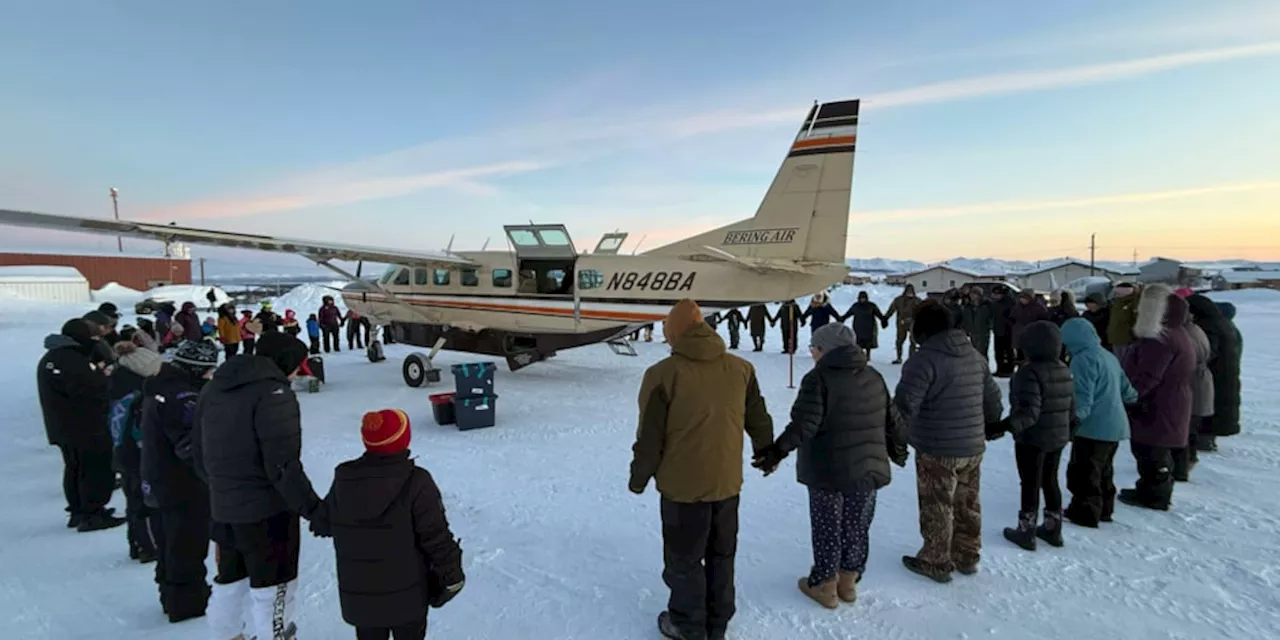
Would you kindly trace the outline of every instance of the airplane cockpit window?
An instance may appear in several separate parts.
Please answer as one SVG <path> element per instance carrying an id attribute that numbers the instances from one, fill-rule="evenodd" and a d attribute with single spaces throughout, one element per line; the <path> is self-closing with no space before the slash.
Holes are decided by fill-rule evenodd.
<path id="1" fill-rule="evenodd" d="M 624 239 L 620 237 L 609 237 L 602 240 L 597 247 L 597 252 L 616 252 L 621 246 Z"/>
<path id="2" fill-rule="evenodd" d="M 419 267 L 414 269 L 414 284 L 417 286 L 425 286 L 429 284 L 430 280 L 430 273 L 428 269 Z"/>
<path id="3" fill-rule="evenodd" d="M 492 272 L 492 286 L 500 288 L 509 288 L 512 284 L 512 271 L 508 269 L 494 269 Z"/>
<path id="4" fill-rule="evenodd" d="M 448 286 L 450 283 L 450 269 L 434 269 L 434 284 L 437 286 Z"/>
<path id="5" fill-rule="evenodd" d="M 578 286 L 579 290 L 586 290 L 599 288 L 603 286 L 605 281 L 603 273 L 597 270 L 591 269 L 585 269 L 578 272 Z"/>
<path id="6" fill-rule="evenodd" d="M 570 241 L 568 237 L 564 232 L 557 229 L 543 229 L 538 231 L 538 234 L 541 238 L 544 244 L 548 246 L 570 246 Z"/>
<path id="7" fill-rule="evenodd" d="M 509 231 L 509 236 L 513 243 L 519 246 L 536 246 L 539 244 L 538 239 L 533 231 L 520 229 Z"/>
<path id="8" fill-rule="evenodd" d="M 400 271 L 400 266 L 395 265 L 388 266 L 379 280 L 379 284 L 389 284 L 392 280 Z"/>
<path id="9" fill-rule="evenodd" d="M 460 270 L 460 281 L 462 286 L 469 287 L 473 287 L 478 286 L 479 282 L 478 270 L 471 268 L 464 268 Z"/>
<path id="10" fill-rule="evenodd" d="M 395 285 L 406 286 L 410 284 L 410 270 L 407 268 L 402 268 L 396 276 L 394 282 Z"/>

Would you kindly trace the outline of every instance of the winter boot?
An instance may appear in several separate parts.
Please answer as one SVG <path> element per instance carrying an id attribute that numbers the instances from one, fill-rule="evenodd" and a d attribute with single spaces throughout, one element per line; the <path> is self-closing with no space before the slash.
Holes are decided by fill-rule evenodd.
<path id="1" fill-rule="evenodd" d="M 1143 500 L 1137 489 L 1122 489 L 1116 498 L 1121 502 L 1127 505 L 1161 511 L 1169 511 L 1169 503 L 1160 503 L 1147 501 Z"/>
<path id="2" fill-rule="evenodd" d="M 1018 524 L 1017 528 L 1005 528 L 1003 534 L 1006 539 L 1026 550 L 1031 551 L 1036 551 L 1036 523 L 1037 517 L 1035 512 L 1020 512 Z"/>
<path id="3" fill-rule="evenodd" d="M 664 611 L 658 615 L 658 628 L 661 635 L 670 640 L 701 640 L 705 635 L 705 630 L 702 636 L 698 637 L 685 633 L 671 621 L 669 612 Z"/>
<path id="4" fill-rule="evenodd" d="M 968 576 L 976 575 L 979 571 L 978 563 L 973 563 L 975 564 L 962 566 L 957 566 L 956 570 L 963 575 Z"/>
<path id="5" fill-rule="evenodd" d="M 1064 546 L 1062 534 L 1062 517 L 1063 515 L 1061 511 L 1051 511 L 1046 509 L 1044 513 L 1044 523 L 1036 529 L 1036 537 L 1040 538 L 1053 547 L 1059 548 Z"/>
<path id="6" fill-rule="evenodd" d="M 107 511 L 102 511 L 94 514 L 82 516 L 76 528 L 78 532 L 90 532 L 114 528 L 126 524 L 126 519 L 118 517 Z"/>
<path id="7" fill-rule="evenodd" d="M 951 571 L 942 571 L 930 566 L 924 562 L 913 556 L 902 556 L 902 564 L 909 570 L 917 574 L 933 580 L 938 583 L 945 584 L 952 581 Z"/>
<path id="8" fill-rule="evenodd" d="M 808 577 L 801 577 L 799 581 L 798 585 L 801 592 L 824 607 L 830 609 L 834 609 L 838 608 L 839 604 L 837 593 L 837 578 L 833 577 L 817 585 L 809 585 Z"/>
<path id="9" fill-rule="evenodd" d="M 254 633 L 259 638 L 267 638 L 274 640 L 294 637 L 289 632 L 294 628 L 293 617 L 295 593 L 297 589 L 297 580 L 286 583 L 260 588 L 250 588 L 250 596 Z"/>
<path id="10" fill-rule="evenodd" d="M 838 575 L 837 588 L 837 594 L 840 600 L 846 603 L 855 603 L 857 598 L 857 584 L 862 576 L 857 572 L 840 572 Z"/>
<path id="11" fill-rule="evenodd" d="M 1063 513 L 1063 517 L 1067 520 L 1078 526 L 1089 528 L 1098 528 L 1100 518 L 1093 515 L 1087 507 L 1081 507 L 1073 501 Z"/>

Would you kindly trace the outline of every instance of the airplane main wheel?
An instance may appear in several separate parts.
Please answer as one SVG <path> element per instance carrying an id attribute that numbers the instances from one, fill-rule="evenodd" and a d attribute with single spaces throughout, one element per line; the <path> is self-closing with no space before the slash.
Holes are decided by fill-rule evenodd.
<path id="1" fill-rule="evenodd" d="M 423 353 L 411 353 L 404 360 L 402 371 L 405 383 L 410 387 L 417 388 L 424 386 L 427 381 L 427 373 L 430 368 L 429 360 Z"/>
<path id="2" fill-rule="evenodd" d="M 385 360 L 385 356 L 382 342 L 374 341 L 369 344 L 367 351 L 367 356 L 370 362 L 375 363 Z"/>

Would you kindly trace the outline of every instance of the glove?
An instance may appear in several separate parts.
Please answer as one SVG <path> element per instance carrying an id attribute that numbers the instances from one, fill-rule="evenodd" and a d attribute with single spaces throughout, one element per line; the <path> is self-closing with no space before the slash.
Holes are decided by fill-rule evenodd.
<path id="1" fill-rule="evenodd" d="M 309 520 L 309 528 L 311 533 L 315 536 L 321 538 L 332 538 L 332 533 L 327 520 L 314 517 Z"/>
<path id="2" fill-rule="evenodd" d="M 775 443 L 757 452 L 753 458 L 752 466 L 763 471 L 766 477 L 772 474 L 786 457 L 787 453 L 781 450 L 781 448 Z"/>
<path id="3" fill-rule="evenodd" d="M 1007 423 L 1003 420 L 999 422 L 987 423 L 985 428 L 987 441 L 992 441 L 997 440 L 1004 436 L 1007 431 Z"/>
<path id="4" fill-rule="evenodd" d="M 909 453 L 905 446 L 900 450 L 890 452 L 890 460 L 897 466 L 904 469 L 909 456 Z"/>
<path id="5" fill-rule="evenodd" d="M 455 597 L 463 588 L 465 584 L 465 578 L 456 584 L 448 586 L 433 597 L 428 605 L 433 608 L 441 608 Z"/>
<path id="6" fill-rule="evenodd" d="M 637 495 L 643 494 L 646 488 L 647 482 L 637 484 L 635 481 L 630 482 L 628 487 L 631 492 Z"/>

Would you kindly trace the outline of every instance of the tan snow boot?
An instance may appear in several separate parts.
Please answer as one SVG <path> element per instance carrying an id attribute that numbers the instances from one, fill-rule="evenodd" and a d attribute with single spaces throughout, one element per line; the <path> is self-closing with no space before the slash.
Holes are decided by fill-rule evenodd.
<path id="1" fill-rule="evenodd" d="M 799 579 L 798 584 L 800 591 L 824 607 L 830 609 L 836 609 L 839 605 L 837 594 L 837 579 L 834 577 L 816 586 L 809 586 L 807 577 L 803 577 Z"/>
<path id="2" fill-rule="evenodd" d="M 859 573 L 849 573 L 841 572 L 838 574 L 837 589 L 837 594 L 840 600 L 846 603 L 855 603 L 857 599 L 857 582 L 859 577 Z"/>

